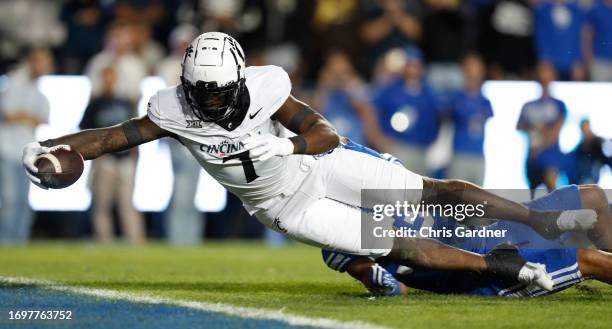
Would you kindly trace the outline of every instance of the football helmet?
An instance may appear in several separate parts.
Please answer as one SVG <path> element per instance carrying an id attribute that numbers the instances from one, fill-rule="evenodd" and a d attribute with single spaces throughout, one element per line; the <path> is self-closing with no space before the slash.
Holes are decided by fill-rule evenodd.
<path id="1" fill-rule="evenodd" d="M 219 32 L 207 32 L 194 39 L 185 51 L 182 66 L 181 84 L 185 94 L 187 102 L 191 107 L 195 116 L 206 122 L 218 122 L 230 118 L 237 108 L 237 103 L 245 88 L 245 55 L 239 43 L 229 35 Z"/>

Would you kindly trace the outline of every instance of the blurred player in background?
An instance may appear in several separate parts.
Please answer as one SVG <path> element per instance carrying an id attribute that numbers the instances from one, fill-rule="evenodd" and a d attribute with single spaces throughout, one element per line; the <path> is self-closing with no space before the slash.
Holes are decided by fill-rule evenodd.
<path id="1" fill-rule="evenodd" d="M 534 5 L 535 29 L 535 38 L 536 52 L 538 60 L 549 62 L 557 72 L 559 80 L 584 80 L 586 77 L 586 72 L 583 60 L 583 50 L 582 38 L 585 19 L 585 13 L 578 2 L 566 0 L 545 0 L 543 1 L 537 1 Z"/>
<path id="2" fill-rule="evenodd" d="M 134 243 L 142 243 L 145 239 L 143 216 L 134 208 L 132 200 L 133 196 L 137 153 L 137 149 L 133 149 L 104 155 L 93 161 L 90 188 L 92 192 L 93 206 L 93 231 L 97 240 L 101 242 L 111 242 L 114 236 L 113 208 L 116 204 L 123 234 L 128 241 Z M 115 67 L 109 66 L 101 71 L 102 89 L 100 94 L 92 98 L 85 111 L 79 127 L 81 129 L 93 129 L 111 126 L 132 118 L 136 113 L 134 104 L 130 99 L 116 95 L 117 73 Z"/>
<path id="3" fill-rule="evenodd" d="M 459 205 L 483 203 L 484 216 L 527 223 L 545 237 L 552 239 L 567 231 L 586 229 L 596 222 L 595 214 L 583 216 L 561 211 L 537 211 L 491 194 L 472 184 L 457 180 L 442 181 L 420 176 L 400 166 L 369 155 L 366 149 L 339 136 L 331 124 L 306 104 L 291 96 L 291 83 L 286 72 L 277 66 L 245 66 L 245 55 L 237 41 L 224 33 L 210 32 L 201 35 L 191 42 L 185 53 L 180 85 L 160 90 L 149 101 L 147 115 L 107 128 L 87 130 L 42 142 L 31 142 L 23 148 L 23 163 L 28 175 L 34 183 L 44 188 L 36 174 L 35 159 L 55 145 L 64 145 L 77 151 L 86 159 L 93 159 L 107 153 L 125 150 L 144 143 L 166 137 L 178 138 L 208 173 L 222 185 L 241 199 L 247 211 L 269 227 L 307 244 L 374 257 L 386 257 L 399 263 L 423 266 L 434 269 L 462 270 L 485 273 L 494 277 L 536 284 L 546 289 L 552 289 L 552 283 L 543 265 L 527 262 L 515 252 L 498 250 L 484 256 L 451 247 L 430 239 L 395 237 L 380 240 L 376 248 L 364 248 L 361 242 L 362 191 L 369 189 L 383 192 L 370 193 L 374 200 L 384 204 L 402 201 L 413 204 L 425 203 Z"/>
<path id="4" fill-rule="evenodd" d="M 359 144 L 369 144 L 374 145 L 378 148 L 383 148 L 389 144 L 381 134 L 375 113 L 369 101 L 366 86 L 355 70 L 347 54 L 341 51 L 334 51 L 329 54 L 320 72 L 317 87 L 314 98 L 314 104 L 338 131 L 339 134 Z"/>
<path id="5" fill-rule="evenodd" d="M 49 50 L 44 48 L 35 48 L 30 51 L 27 62 L 9 75 L 4 92 L 0 96 L 0 198 L 0 243 L 5 242 L 23 243 L 29 239 L 32 222 L 32 213 L 28 200 L 28 194 L 30 185 L 27 178 L 23 176 L 20 161 L 20 145 L 35 137 L 35 130 L 37 126 L 48 122 L 49 108 L 49 103 L 47 99 L 40 91 L 37 85 L 39 77 L 51 72 L 53 63 L 52 56 Z"/>
<path id="6" fill-rule="evenodd" d="M 550 85 L 556 78 L 555 68 L 549 62 L 540 62 L 537 69 L 537 76 L 542 89 L 542 96 L 536 100 L 526 103 L 522 108 L 517 127 L 517 129 L 528 133 L 529 147 L 526 169 L 529 186 L 533 196 L 537 187 L 543 183 L 549 191 L 555 190 L 557 177 L 564 162 L 563 156 L 559 144 L 559 135 L 567 113 L 567 109 L 565 103 L 551 96 L 550 91 Z"/>
<path id="7" fill-rule="evenodd" d="M 372 101 L 378 112 L 378 118 L 383 130 L 392 140 L 392 145 L 388 145 L 382 150 L 387 151 L 397 157 L 409 168 L 416 173 L 423 175 L 428 175 L 430 170 L 426 161 L 426 152 L 438 136 L 441 105 L 433 90 L 423 77 L 423 57 L 421 52 L 418 48 L 410 47 L 404 50 L 406 60 L 401 77 L 378 89 Z"/>
<path id="8" fill-rule="evenodd" d="M 608 82 L 612 81 L 612 47 L 609 46 L 612 44 L 612 21 L 610 18 L 612 15 L 612 0 L 595 0 L 593 6 L 587 13 L 587 36 L 585 41 L 587 44 L 585 57 L 590 69 L 590 76 L 592 81 Z"/>
<path id="9" fill-rule="evenodd" d="M 172 139 L 167 140 L 170 150 L 174 180 L 172 197 L 166 214 L 165 225 L 168 240 L 173 244 L 180 245 L 188 245 L 197 244 L 201 241 L 204 234 L 204 227 L 203 214 L 198 211 L 194 204 L 194 200 L 201 168 L 198 163 L 194 161 L 188 150 L 179 141 Z M 163 60 L 159 66 L 157 73 L 164 81 L 167 87 L 180 84 L 181 64 L 185 51 L 191 42 L 198 34 L 197 28 L 190 25 L 179 25 L 172 31 L 169 42 L 171 54 Z"/>
<path id="10" fill-rule="evenodd" d="M 602 167 L 607 166 L 612 170 L 612 140 L 606 140 L 594 134 L 591 128 L 590 122 L 587 118 L 581 121 L 580 127 L 582 134 L 582 140 L 574 150 L 567 155 L 566 164 L 566 170 L 570 184 L 595 184 L 599 182 L 599 178 Z"/>
<path id="11" fill-rule="evenodd" d="M 486 122 L 493 115 L 491 103 L 481 92 L 481 88 L 485 73 L 484 63 L 479 55 L 473 53 L 466 56 L 463 61 L 464 89 L 456 94 L 452 99 L 449 114 L 454 125 L 453 148 L 453 157 L 448 170 L 448 176 L 452 178 L 466 180 L 479 185 L 483 185 L 485 167 L 483 150 L 484 144 L 484 130 Z"/>

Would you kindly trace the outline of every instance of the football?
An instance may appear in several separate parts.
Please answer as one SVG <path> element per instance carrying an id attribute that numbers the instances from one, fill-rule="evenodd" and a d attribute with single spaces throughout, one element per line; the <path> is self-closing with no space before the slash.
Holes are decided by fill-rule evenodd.
<path id="1" fill-rule="evenodd" d="M 76 182 L 80 177 L 84 169 L 84 160 L 80 153 L 76 151 L 70 151 L 62 149 L 58 149 L 48 153 L 40 155 L 35 162 L 35 165 L 38 169 L 36 176 L 40 178 L 42 184 L 46 187 L 54 189 L 59 189 L 67 187 Z"/>

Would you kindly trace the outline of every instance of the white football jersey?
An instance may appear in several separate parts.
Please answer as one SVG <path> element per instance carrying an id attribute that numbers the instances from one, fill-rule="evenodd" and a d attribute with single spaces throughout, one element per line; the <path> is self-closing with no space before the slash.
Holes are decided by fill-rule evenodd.
<path id="1" fill-rule="evenodd" d="M 178 85 L 161 90 L 151 97 L 148 106 L 148 117 L 161 128 L 176 135 L 207 172 L 228 190 L 240 198 L 249 212 L 253 213 L 259 209 L 265 209 L 269 206 L 266 202 L 282 194 L 291 194 L 301 182 L 295 180 L 292 173 L 298 170 L 302 155 L 292 155 L 284 157 L 274 157 L 265 161 L 254 161 L 249 158 L 248 152 L 239 152 L 243 147 L 242 140 L 253 134 L 272 134 L 279 137 L 284 137 L 292 133 L 270 117 L 284 104 L 291 92 L 291 83 L 287 74 L 282 68 L 275 66 L 252 67 L 245 69 L 246 84 L 250 97 L 250 105 L 244 119 L 238 127 L 229 127 L 234 130 L 229 131 L 212 122 L 204 122 L 195 117 L 186 101 L 182 88 Z"/>

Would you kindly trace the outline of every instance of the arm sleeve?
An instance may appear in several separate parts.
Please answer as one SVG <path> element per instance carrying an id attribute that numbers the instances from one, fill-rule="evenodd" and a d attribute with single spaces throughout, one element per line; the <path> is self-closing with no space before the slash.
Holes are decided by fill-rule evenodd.
<path id="1" fill-rule="evenodd" d="M 150 99 L 147 105 L 147 115 L 151 121 L 161 128 L 163 128 L 162 125 L 162 117 L 159 106 L 159 93 L 155 93 Z"/>
<path id="2" fill-rule="evenodd" d="M 269 107 L 272 111 L 268 117 L 273 115 L 285 102 L 290 95 L 292 88 L 292 84 L 290 79 L 288 75 L 285 70 L 280 67 L 276 66 L 271 66 L 272 68 L 268 73 L 266 81 L 268 81 L 269 85 L 266 89 L 264 93 L 265 95 L 265 99 L 269 99 L 271 103 Z"/>

